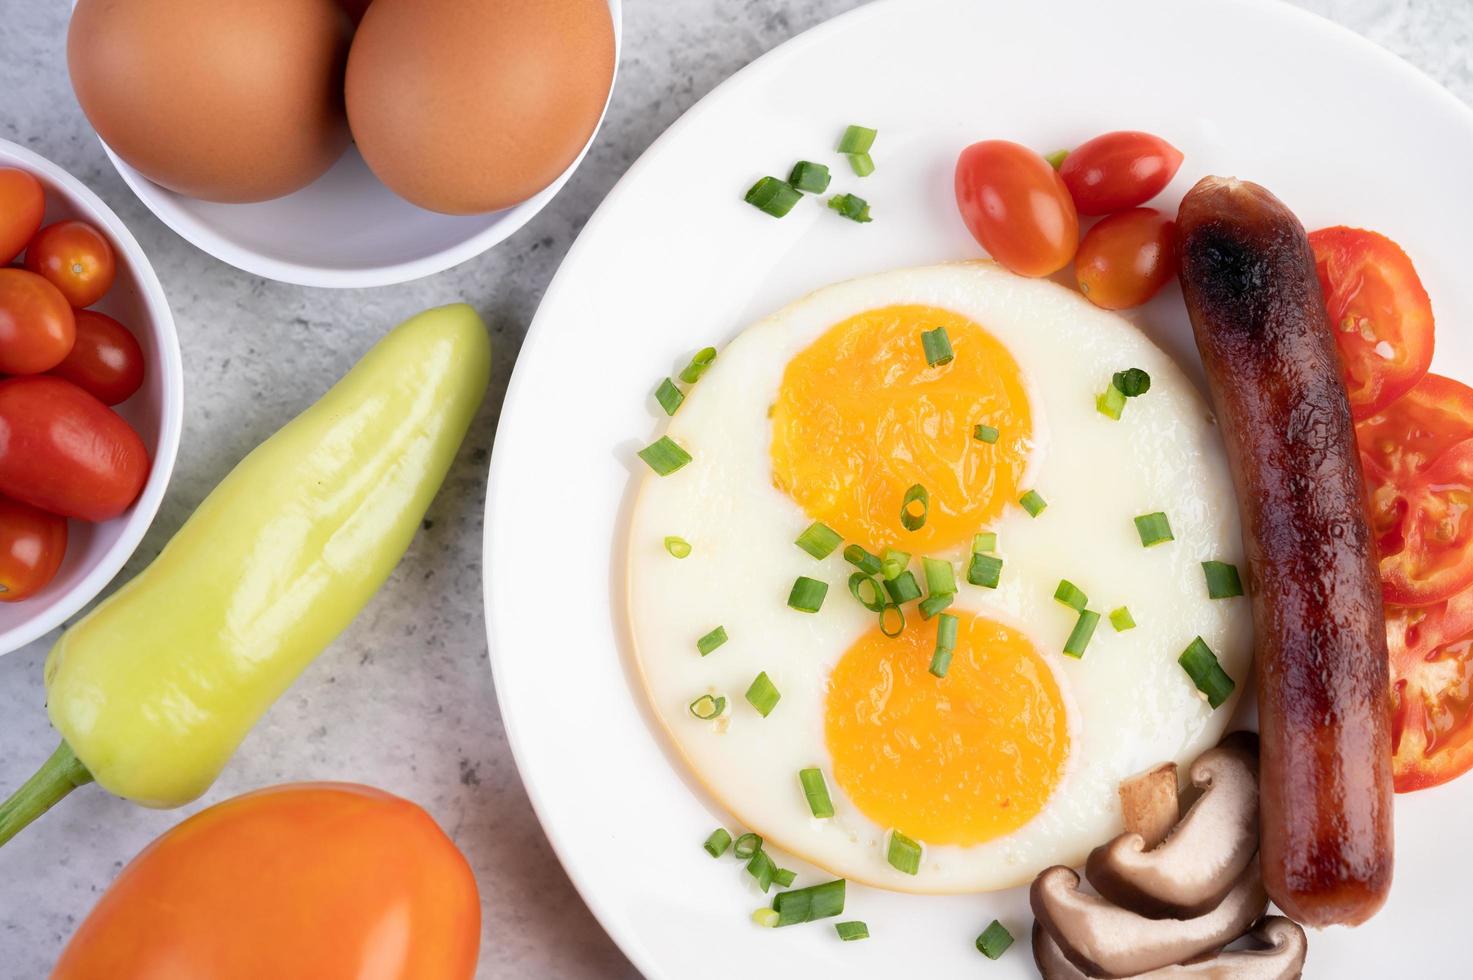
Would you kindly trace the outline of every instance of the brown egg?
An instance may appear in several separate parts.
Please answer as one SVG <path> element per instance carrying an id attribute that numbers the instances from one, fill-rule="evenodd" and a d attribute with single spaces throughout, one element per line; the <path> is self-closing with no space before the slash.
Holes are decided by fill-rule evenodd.
<path id="1" fill-rule="evenodd" d="M 613 81 L 614 33 L 607 0 L 373 0 L 353 40 L 347 72 L 347 108 L 354 139 L 372 171 L 391 189 L 420 207 L 451 214 L 475 214 L 516 205 L 549 185 L 572 163 L 595 129 Z"/>
<path id="2" fill-rule="evenodd" d="M 186 195 L 218 202 L 253 202 L 279 197 L 310 184 L 335 162 L 349 143 L 341 84 L 352 30 L 349 18 L 334 0 L 80 0 L 73 13 L 68 38 L 68 63 L 74 90 L 85 114 L 106 143 L 129 164 L 155 182 Z"/>

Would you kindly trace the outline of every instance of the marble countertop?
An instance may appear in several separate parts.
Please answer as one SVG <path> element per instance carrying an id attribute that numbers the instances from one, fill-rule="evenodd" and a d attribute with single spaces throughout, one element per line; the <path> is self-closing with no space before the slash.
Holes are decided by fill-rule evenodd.
<path id="1" fill-rule="evenodd" d="M 678 0 L 625 3 L 623 61 L 608 118 L 585 164 L 548 208 L 500 247 L 453 270 L 407 285 L 370 290 L 316 290 L 261 280 L 224 265 L 182 241 L 143 208 L 111 168 L 71 94 L 64 57 L 66 4 L 0 0 L 0 136 L 30 147 L 82 178 L 118 212 L 153 260 L 177 317 L 185 364 L 188 408 L 175 476 L 158 518 L 123 577 L 141 568 L 241 456 L 323 392 L 383 330 L 424 307 L 465 299 L 482 312 L 494 333 L 493 389 L 427 522 L 389 584 L 254 729 L 214 788 L 199 802 L 174 813 L 142 810 L 91 787 L 74 795 L 0 854 L 0 972 L 16 978 L 43 977 L 69 935 L 118 871 L 151 839 L 200 808 L 257 787 L 299 780 L 347 780 L 377 785 L 426 806 L 461 847 L 476 871 L 484 907 L 481 975 L 491 977 L 617 978 L 637 975 L 580 902 L 536 822 L 509 752 L 493 693 L 483 625 L 480 559 L 486 469 L 502 397 L 527 325 L 547 283 L 588 216 L 629 164 L 680 114 L 727 76 L 776 44 L 854 5 L 856 0 Z M 1295 0 L 1392 49 L 1473 103 L 1473 5 L 1466 0 Z M 57 740 L 46 719 L 40 667 L 52 636 L 0 659 L 0 787 L 15 787 L 48 755 Z"/>

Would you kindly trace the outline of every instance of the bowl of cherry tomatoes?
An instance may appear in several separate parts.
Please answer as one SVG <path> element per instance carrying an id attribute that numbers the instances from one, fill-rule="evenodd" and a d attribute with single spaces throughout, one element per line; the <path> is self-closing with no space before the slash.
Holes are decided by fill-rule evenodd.
<path id="1" fill-rule="evenodd" d="M 100 198 L 64 170 L 21 146 L 0 139 L 0 655 L 18 648 L 59 626 L 100 593 L 136 549 L 161 503 L 177 453 L 183 410 L 182 365 L 175 325 L 159 280 L 135 238 Z"/>

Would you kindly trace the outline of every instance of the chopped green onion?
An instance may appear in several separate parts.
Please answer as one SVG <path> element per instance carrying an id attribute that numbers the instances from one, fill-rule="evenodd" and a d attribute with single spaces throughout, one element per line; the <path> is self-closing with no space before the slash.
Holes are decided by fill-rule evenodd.
<path id="1" fill-rule="evenodd" d="M 726 700 L 724 696 L 715 696 L 708 694 L 699 697 L 689 705 L 690 713 L 699 720 L 712 720 L 718 717 L 724 712 L 726 705 Z"/>
<path id="2" fill-rule="evenodd" d="M 714 347 L 707 347 L 701 349 L 694 354 L 689 364 L 679 373 L 680 380 L 687 384 L 694 384 L 699 381 L 716 357 L 718 353 Z"/>
<path id="3" fill-rule="evenodd" d="M 1019 498 L 1019 503 L 1031 517 L 1037 517 L 1047 506 L 1046 500 L 1035 490 L 1029 490 Z"/>
<path id="4" fill-rule="evenodd" d="M 1000 579 L 1000 575 L 1003 565 L 1002 559 L 992 555 L 974 553 L 971 557 L 967 573 L 967 579 L 970 584 L 987 588 L 997 589 Z"/>
<path id="5" fill-rule="evenodd" d="M 935 648 L 929 670 L 935 677 L 942 678 L 946 676 L 955 646 L 958 630 L 958 620 L 956 616 L 948 613 L 942 613 L 938 619 L 936 648 Z"/>
<path id="6" fill-rule="evenodd" d="M 1137 368 L 1132 368 L 1115 373 L 1112 378 L 1112 386 L 1121 392 L 1127 398 L 1137 397 L 1149 391 L 1151 383 L 1150 375 L 1145 371 Z"/>
<path id="7" fill-rule="evenodd" d="M 933 594 L 940 593 L 954 593 L 957 589 L 954 574 L 954 568 L 949 561 L 924 557 L 922 563 L 928 591 Z"/>
<path id="8" fill-rule="evenodd" d="M 774 909 L 767 907 L 762 907 L 757 909 L 753 912 L 751 917 L 754 923 L 763 928 L 775 928 L 779 923 L 780 916 Z"/>
<path id="9" fill-rule="evenodd" d="M 921 335 L 924 354 L 929 365 L 933 367 L 945 365 L 954 360 L 954 353 L 945 327 L 941 326 L 929 331 L 923 331 Z"/>
<path id="10" fill-rule="evenodd" d="M 900 517 L 902 526 L 909 531 L 916 531 L 925 525 L 929 508 L 929 492 L 922 484 L 914 484 L 906 492 L 903 499 Z M 919 512 L 913 509 L 912 504 L 920 504 Z"/>
<path id="11" fill-rule="evenodd" d="M 885 603 L 884 594 L 880 585 L 876 579 L 861 572 L 854 572 L 849 578 L 849 589 L 854 598 L 866 608 L 873 612 L 881 612 Z M 861 589 L 867 582 L 871 590 L 871 594 L 868 599 L 861 593 Z"/>
<path id="12" fill-rule="evenodd" d="M 1155 512 L 1134 518 L 1134 522 L 1143 547 L 1151 547 L 1158 544 L 1174 540 L 1167 516 L 1162 512 Z"/>
<path id="13" fill-rule="evenodd" d="M 855 153 L 847 155 L 855 175 L 862 178 L 873 173 L 875 168 L 872 157 L 867 153 Z"/>
<path id="14" fill-rule="evenodd" d="M 773 882 L 777 868 L 775 864 L 764 850 L 757 850 L 750 858 L 746 866 L 747 873 L 755 879 L 758 886 L 763 893 L 768 892 Z"/>
<path id="15" fill-rule="evenodd" d="M 866 922 L 856 920 L 836 923 L 835 928 L 839 939 L 846 942 L 867 939 L 870 935 Z"/>
<path id="16" fill-rule="evenodd" d="M 1126 397 L 1112 382 L 1096 399 L 1096 408 L 1099 413 L 1114 420 L 1119 420 L 1126 403 Z"/>
<path id="17" fill-rule="evenodd" d="M 1234 681 L 1222 668 L 1217 658 L 1202 638 L 1197 636 L 1179 658 L 1179 663 L 1214 709 L 1222 705 L 1231 695 L 1235 687 Z"/>
<path id="18" fill-rule="evenodd" d="M 1235 565 L 1214 560 L 1201 563 L 1205 576 L 1209 597 L 1213 599 L 1236 597 L 1244 594 L 1238 571 Z"/>
<path id="19" fill-rule="evenodd" d="M 796 877 L 796 872 L 789 869 L 778 868 L 774 873 L 773 878 L 773 882 L 781 888 L 787 888 L 791 886 Z"/>
<path id="20" fill-rule="evenodd" d="M 829 168 L 825 165 L 807 161 L 800 161 L 795 164 L 790 173 L 788 180 L 789 184 L 800 191 L 811 193 L 820 193 L 826 190 L 830 182 L 830 175 Z"/>
<path id="21" fill-rule="evenodd" d="M 911 557 L 910 553 L 891 548 L 886 550 L 882 561 L 881 570 L 883 577 L 888 581 L 894 579 L 907 569 Z"/>
<path id="22" fill-rule="evenodd" d="M 770 176 L 765 176 L 757 181 L 745 194 L 744 200 L 765 213 L 777 218 L 785 216 L 802 197 L 801 192 L 784 181 Z"/>
<path id="23" fill-rule="evenodd" d="M 1014 943 L 1014 938 L 1009 931 L 994 919 L 976 939 L 976 949 L 991 960 L 996 960 Z"/>
<path id="24" fill-rule="evenodd" d="M 997 442 L 1001 432 L 995 427 L 979 423 L 974 426 L 973 434 L 975 439 L 982 442 L 991 444 Z"/>
<path id="25" fill-rule="evenodd" d="M 892 638 L 898 637 L 903 631 L 905 626 L 905 619 L 903 611 L 898 603 L 891 602 L 886 604 L 880 611 L 879 616 L 881 632 L 886 636 Z M 891 621 L 886 618 L 892 611 L 894 615 L 894 628 L 891 630 Z"/>
<path id="26" fill-rule="evenodd" d="M 822 606 L 828 587 L 826 582 L 799 575 L 792 586 L 787 602 L 789 607 L 805 613 L 817 613 Z"/>
<path id="27" fill-rule="evenodd" d="M 951 605 L 955 597 L 953 593 L 934 593 L 927 596 L 918 606 L 923 618 L 928 620 Z"/>
<path id="28" fill-rule="evenodd" d="M 667 476 L 685 466 L 693 457 L 667 436 L 662 437 L 637 453 L 659 476 Z"/>
<path id="29" fill-rule="evenodd" d="M 849 193 L 832 196 L 828 202 L 829 208 L 838 212 L 843 216 L 859 223 L 866 223 L 872 220 L 868 204 L 864 199 Z"/>
<path id="30" fill-rule="evenodd" d="M 997 545 L 997 534 L 994 532 L 982 532 L 974 535 L 972 545 L 972 554 L 982 553 L 995 552 Z"/>
<path id="31" fill-rule="evenodd" d="M 836 879 L 825 883 L 780 893 L 774 897 L 772 908 L 778 915 L 777 926 L 783 926 L 808 922 L 842 914 L 845 902 L 846 879 Z"/>
<path id="32" fill-rule="evenodd" d="M 1081 611 L 1075 625 L 1065 643 L 1063 651 L 1066 655 L 1081 659 L 1091 639 L 1100 618 L 1100 614 L 1086 609 Z"/>
<path id="33" fill-rule="evenodd" d="M 897 830 L 892 830 L 887 850 L 887 861 L 891 866 L 904 873 L 914 875 L 918 874 L 922 853 L 921 847 L 918 843 Z"/>
<path id="34" fill-rule="evenodd" d="M 1067 580 L 1061 580 L 1054 594 L 1056 600 L 1077 611 L 1083 611 L 1088 603 L 1087 595 L 1072 583 Z"/>
<path id="35" fill-rule="evenodd" d="M 928 671 L 937 678 L 944 678 L 947 674 L 954 650 L 938 648 L 934 651 Z"/>
<path id="36" fill-rule="evenodd" d="M 857 544 L 851 544 L 844 549 L 843 556 L 846 561 L 854 565 L 865 575 L 874 575 L 881 571 L 881 560 Z"/>
<path id="37" fill-rule="evenodd" d="M 731 834 L 723 828 L 717 828 L 707 839 L 703 846 L 707 853 L 714 858 L 720 858 L 732 844 Z"/>
<path id="38" fill-rule="evenodd" d="M 877 130 L 850 124 L 846 129 L 837 147 L 839 153 L 846 154 L 866 153 L 870 150 L 877 135 Z"/>
<path id="39" fill-rule="evenodd" d="M 664 539 L 664 547 L 670 555 L 678 559 L 682 559 L 688 556 L 691 552 L 691 546 L 687 540 L 677 536 L 666 536 Z"/>
<path id="40" fill-rule="evenodd" d="M 842 542 L 842 536 L 821 522 L 814 522 L 795 539 L 795 544 L 814 558 L 821 560 L 827 558 Z"/>
<path id="41" fill-rule="evenodd" d="M 657 402 L 668 416 L 673 416 L 682 403 L 685 396 L 669 377 L 665 377 L 656 389 L 655 396 Z"/>
<path id="42" fill-rule="evenodd" d="M 901 604 L 915 600 L 920 598 L 922 593 L 911 571 L 905 570 L 893 580 L 889 580 L 884 583 L 884 587 L 894 603 Z"/>
<path id="43" fill-rule="evenodd" d="M 728 636 L 723 626 L 718 626 L 697 640 L 697 648 L 703 658 L 727 642 Z"/>
<path id="44" fill-rule="evenodd" d="M 823 773 L 819 768 L 806 768 L 799 771 L 800 783 L 811 812 L 815 818 L 829 818 L 834 816 L 835 812 Z"/>
<path id="45" fill-rule="evenodd" d="M 1135 628 L 1136 624 L 1130 612 L 1126 606 L 1122 606 L 1109 613 L 1110 623 L 1116 632 L 1120 632 Z"/>
<path id="46" fill-rule="evenodd" d="M 1045 155 L 1045 158 L 1056 171 L 1059 170 L 1070 151 L 1061 149 Z"/>
<path id="47" fill-rule="evenodd" d="M 759 673 L 745 693 L 745 698 L 761 716 L 767 717 L 780 699 L 781 695 L 764 671 Z"/>
<path id="48" fill-rule="evenodd" d="M 763 840 L 761 836 L 750 832 L 741 835 L 736 839 L 733 850 L 733 854 L 737 859 L 745 861 L 763 848 Z"/>

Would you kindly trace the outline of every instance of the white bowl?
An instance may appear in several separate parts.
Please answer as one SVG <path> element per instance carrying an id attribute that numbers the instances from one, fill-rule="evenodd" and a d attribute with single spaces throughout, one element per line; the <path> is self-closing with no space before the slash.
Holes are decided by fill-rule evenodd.
<path id="1" fill-rule="evenodd" d="M 326 173 L 306 188 L 282 198 L 254 204 L 219 204 L 192 199 L 159 186 L 128 165 L 104 143 L 104 150 L 133 193 L 165 224 L 200 249 L 241 270 L 270 279 L 306 286 L 338 288 L 381 286 L 409 281 L 443 271 L 478 255 L 510 236 L 536 215 L 571 177 L 597 134 L 598 126 L 573 163 L 552 184 L 520 205 L 483 215 L 451 216 L 420 209 L 394 194 L 373 175 L 354 146 Z M 615 33 L 615 80 L 621 44 L 621 0 L 608 0 Z"/>
<path id="2" fill-rule="evenodd" d="M 0 656 L 28 643 L 63 623 L 102 591 L 136 549 L 158 510 L 176 460 L 183 413 L 183 380 L 181 356 L 174 322 L 160 283 L 138 242 L 108 206 L 81 182 L 46 159 L 14 143 L 0 139 L 0 167 L 17 167 L 35 175 L 45 188 L 47 205 L 44 223 L 71 218 L 83 219 L 104 232 L 114 246 L 118 262 L 117 280 L 105 298 L 93 307 L 116 318 L 133 332 L 143 349 L 146 375 L 142 388 L 115 410 L 135 428 L 150 452 L 153 467 L 140 497 L 122 516 L 100 524 L 70 521 L 66 557 L 54 580 L 39 594 L 17 603 L 0 603 Z"/>

